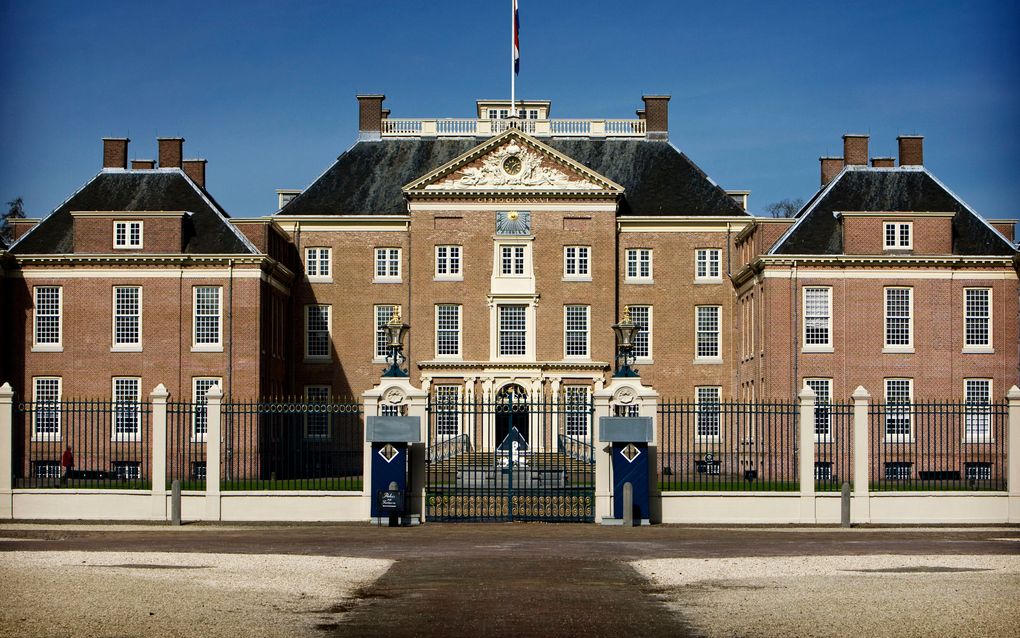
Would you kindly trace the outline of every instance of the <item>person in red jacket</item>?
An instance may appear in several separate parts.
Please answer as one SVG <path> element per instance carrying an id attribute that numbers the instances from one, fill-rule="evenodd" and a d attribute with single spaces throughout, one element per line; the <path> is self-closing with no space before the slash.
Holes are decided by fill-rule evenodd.
<path id="1" fill-rule="evenodd" d="M 61 460 L 61 465 L 64 470 L 64 473 L 61 479 L 61 484 L 66 484 L 67 481 L 74 466 L 74 457 L 71 446 L 69 444 L 64 452 L 63 452 Z"/>

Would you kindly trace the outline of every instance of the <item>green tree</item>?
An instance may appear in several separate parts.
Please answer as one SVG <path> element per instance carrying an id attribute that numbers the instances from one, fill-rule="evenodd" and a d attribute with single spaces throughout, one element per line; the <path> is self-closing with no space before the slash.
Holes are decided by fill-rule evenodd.
<path id="1" fill-rule="evenodd" d="M 13 200 L 8 202 L 7 201 L 8 211 L 0 216 L 0 235 L 9 242 L 13 240 L 13 228 L 9 221 L 10 219 L 24 218 L 25 216 L 23 201 L 22 197 L 18 197 Z"/>

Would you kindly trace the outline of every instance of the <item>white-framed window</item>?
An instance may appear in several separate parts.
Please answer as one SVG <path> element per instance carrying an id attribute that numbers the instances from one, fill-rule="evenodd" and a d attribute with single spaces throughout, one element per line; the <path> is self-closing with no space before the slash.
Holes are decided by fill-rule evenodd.
<path id="1" fill-rule="evenodd" d="M 912 222 L 883 222 L 884 247 L 887 249 L 908 249 L 912 247 Z"/>
<path id="2" fill-rule="evenodd" d="M 885 441 L 908 441 L 912 439 L 912 406 L 913 400 L 912 379 L 891 379 L 885 379 L 885 395 L 886 403 L 885 426 Z"/>
<path id="3" fill-rule="evenodd" d="M 817 378 L 813 379 L 805 379 L 805 384 L 815 392 L 814 426 L 815 436 L 816 441 L 825 442 L 832 440 L 831 416 L 831 408 L 832 380 L 827 378 Z"/>
<path id="4" fill-rule="evenodd" d="M 332 249 L 327 247 L 311 247 L 305 249 L 305 272 L 309 280 L 316 281 L 328 281 L 331 277 L 331 263 Z"/>
<path id="5" fill-rule="evenodd" d="M 988 480 L 992 480 L 992 464 L 989 462 L 969 462 L 964 464 L 965 473 L 965 479 L 969 481 Z"/>
<path id="6" fill-rule="evenodd" d="M 222 286 L 195 286 L 194 291 L 194 350 L 222 350 L 222 323 L 221 319 L 222 297 Z"/>
<path id="7" fill-rule="evenodd" d="M 591 417 L 590 387 L 582 385 L 565 385 L 564 389 L 565 409 L 565 434 L 570 437 L 585 438 L 589 435 L 589 425 Z"/>
<path id="8" fill-rule="evenodd" d="M 309 385 L 304 387 L 304 397 L 306 405 L 304 428 L 304 437 L 311 439 L 328 439 L 330 435 L 330 428 L 331 414 L 328 406 L 332 388 L 328 385 Z"/>
<path id="9" fill-rule="evenodd" d="M 375 329 L 375 359 L 380 360 L 384 360 L 389 354 L 389 350 L 388 345 L 389 339 L 386 328 L 386 324 L 390 321 L 395 311 L 399 311 L 400 305 L 392 305 L 384 304 L 374 306 Z"/>
<path id="10" fill-rule="evenodd" d="M 453 304 L 438 304 L 436 308 L 436 351 L 437 357 L 461 357 L 461 326 L 462 306 Z"/>
<path id="11" fill-rule="evenodd" d="M 649 281 L 653 279 L 652 270 L 652 249 L 644 248 L 626 249 L 626 280 L 631 281 Z"/>
<path id="12" fill-rule="evenodd" d="M 400 404 L 394 405 L 392 404 L 385 403 L 380 405 L 380 416 L 405 416 L 406 410 L 406 404 Z"/>
<path id="13" fill-rule="evenodd" d="M 831 481 L 833 477 L 833 466 L 832 462 L 824 462 L 816 461 L 814 465 L 814 477 L 816 481 Z"/>
<path id="14" fill-rule="evenodd" d="M 442 438 L 454 437 L 460 434 L 460 407 L 461 385 L 435 385 L 434 390 L 434 399 L 435 403 L 437 435 Z"/>
<path id="15" fill-rule="evenodd" d="M 523 245 L 500 245 L 500 274 L 503 276 L 522 276 L 526 275 L 525 262 L 526 247 Z"/>
<path id="16" fill-rule="evenodd" d="M 42 479 L 58 479 L 62 477 L 63 473 L 63 469 L 58 461 L 31 461 L 31 470 L 33 478 Z"/>
<path id="17" fill-rule="evenodd" d="M 140 404 L 141 396 L 140 379 L 136 377 L 113 377 L 113 399 L 114 425 L 112 435 L 112 441 L 133 441 L 138 439 L 140 434 Z"/>
<path id="18" fill-rule="evenodd" d="M 992 379 L 965 379 L 964 384 L 965 414 L 965 424 L 964 441 L 970 443 L 993 443 L 991 422 Z"/>
<path id="19" fill-rule="evenodd" d="M 885 295 L 885 348 L 896 350 L 909 350 L 913 348 L 912 329 L 913 325 L 912 312 L 912 288 L 902 287 L 890 287 L 884 289 Z"/>
<path id="20" fill-rule="evenodd" d="M 61 433 L 61 377 L 33 377 L 33 391 L 34 413 L 32 435 L 33 441 L 44 440 L 51 441 L 60 439 Z"/>
<path id="21" fill-rule="evenodd" d="M 886 480 L 909 480 L 912 476 L 913 462 L 886 462 L 884 466 L 884 476 Z"/>
<path id="22" fill-rule="evenodd" d="M 564 333 L 565 357 L 589 357 L 589 323 L 590 307 L 585 305 L 566 305 L 564 309 Z"/>
<path id="23" fill-rule="evenodd" d="M 401 248 L 375 248 L 375 281 L 390 282 L 399 282 L 401 279 Z"/>
<path id="24" fill-rule="evenodd" d="M 462 279 L 462 247 L 458 245 L 437 245 L 435 248 L 435 277 L 438 279 L 453 279 L 457 280 Z"/>
<path id="25" fill-rule="evenodd" d="M 35 286 L 34 291 L 34 338 L 33 349 L 42 351 L 49 350 L 60 350 L 62 345 L 62 286 Z"/>
<path id="26" fill-rule="evenodd" d="M 696 437 L 703 440 L 719 440 L 721 435 L 720 409 L 721 399 L 721 387 L 715 386 L 697 386 L 695 396 L 696 400 L 695 429 Z"/>
<path id="27" fill-rule="evenodd" d="M 721 359 L 721 306 L 696 306 L 696 359 L 713 361 Z"/>
<path id="28" fill-rule="evenodd" d="M 207 394 L 210 388 L 217 385 L 221 385 L 221 377 L 193 377 L 192 382 L 193 391 L 192 416 L 192 441 L 205 441 L 208 433 Z"/>
<path id="29" fill-rule="evenodd" d="M 113 326 L 113 350 L 140 350 L 142 343 L 142 331 L 142 292 L 139 286 L 115 286 L 113 290 L 114 319 Z"/>
<path id="30" fill-rule="evenodd" d="M 138 249 L 143 247 L 143 221 L 114 221 L 114 240 L 113 244 L 115 249 Z"/>
<path id="31" fill-rule="evenodd" d="M 832 351 L 832 287 L 803 287 L 803 350 L 808 351 Z"/>
<path id="32" fill-rule="evenodd" d="M 721 281 L 721 249 L 698 249 L 696 252 L 695 277 L 696 281 Z"/>
<path id="33" fill-rule="evenodd" d="M 305 305 L 305 359 L 331 359 L 331 305 Z"/>
<path id="34" fill-rule="evenodd" d="M 992 349 L 991 314 L 991 302 L 992 292 L 990 288 L 964 288 L 964 334 L 965 338 L 964 345 L 965 350 L 982 351 L 987 351 Z"/>
<path id="35" fill-rule="evenodd" d="M 523 356 L 527 354 L 527 307 L 523 305 L 498 305 L 498 332 L 499 356 Z"/>
<path id="36" fill-rule="evenodd" d="M 141 461 L 111 461 L 111 469 L 118 480 L 137 480 L 141 478 Z"/>
<path id="37" fill-rule="evenodd" d="M 633 339 L 634 344 L 633 355 L 637 361 L 649 362 L 652 358 L 652 306 L 644 305 L 629 305 L 630 317 L 632 321 L 638 328 L 635 333 Z"/>
<path id="38" fill-rule="evenodd" d="M 575 279 L 590 280 L 590 246 L 564 246 L 564 278 L 569 279 Z"/>

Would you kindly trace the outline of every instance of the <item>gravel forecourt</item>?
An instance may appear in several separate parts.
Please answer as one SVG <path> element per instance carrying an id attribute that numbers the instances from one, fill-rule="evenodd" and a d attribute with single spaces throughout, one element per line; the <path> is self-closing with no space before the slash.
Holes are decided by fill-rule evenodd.
<path id="1" fill-rule="evenodd" d="M 393 561 L 367 558 L 201 553 L 17 551 L 4 553 L 0 565 L 0 636 L 282 636 L 304 635 L 335 626 L 350 606 L 357 589 L 368 587 L 388 570 Z"/>
<path id="2" fill-rule="evenodd" d="M 707 636 L 866 636 L 873 638 L 908 636 L 1017 636 L 1020 624 L 1020 556 L 899 555 L 820 556 L 671 559 L 643 560 L 631 563 L 692 626 L 697 633 Z"/>

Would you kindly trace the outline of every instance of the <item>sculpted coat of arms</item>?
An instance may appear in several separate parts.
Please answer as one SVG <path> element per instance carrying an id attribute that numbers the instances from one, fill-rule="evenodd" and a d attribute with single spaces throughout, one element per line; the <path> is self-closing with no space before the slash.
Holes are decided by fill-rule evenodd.
<path id="1" fill-rule="evenodd" d="M 596 185 L 586 181 L 572 180 L 566 173 L 550 166 L 543 165 L 540 155 L 514 144 L 510 144 L 501 148 L 483 159 L 481 166 L 470 166 L 460 170 L 460 175 L 426 187 L 428 189 L 471 188 L 544 188 L 597 189 Z"/>

